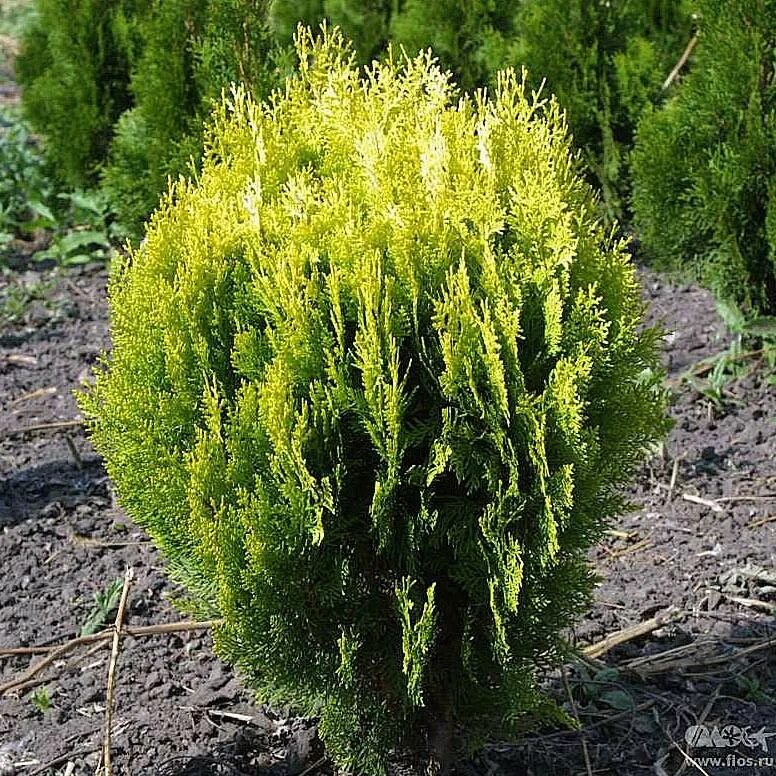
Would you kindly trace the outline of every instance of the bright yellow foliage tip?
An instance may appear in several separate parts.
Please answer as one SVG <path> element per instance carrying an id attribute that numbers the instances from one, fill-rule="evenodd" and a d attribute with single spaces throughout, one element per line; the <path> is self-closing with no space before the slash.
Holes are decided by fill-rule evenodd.
<path id="1" fill-rule="evenodd" d="M 511 735 L 536 716 L 557 713 L 535 688 L 534 673 L 565 653 L 559 633 L 587 604 L 593 581 L 584 553 L 622 504 L 617 490 L 665 424 L 654 331 L 639 329 L 642 302 L 628 254 L 595 222 L 592 192 L 579 176 L 562 116 L 555 104 L 526 94 L 521 78 L 506 71 L 493 94 L 462 100 L 429 55 L 391 61 L 359 73 L 337 31 L 318 37 L 300 29 L 297 42 L 300 71 L 268 105 L 257 105 L 238 87 L 213 118 L 200 178 L 177 184 L 151 223 L 146 241 L 115 273 L 111 287 L 113 347 L 83 405 L 124 507 L 159 543 L 174 577 L 188 585 L 193 609 L 215 611 L 225 620 L 217 635 L 218 653 L 238 667 L 263 700 L 285 702 L 320 716 L 322 737 L 338 765 L 369 774 L 382 773 L 390 751 L 408 747 L 444 765 L 456 744 L 476 745 L 486 736 Z"/>

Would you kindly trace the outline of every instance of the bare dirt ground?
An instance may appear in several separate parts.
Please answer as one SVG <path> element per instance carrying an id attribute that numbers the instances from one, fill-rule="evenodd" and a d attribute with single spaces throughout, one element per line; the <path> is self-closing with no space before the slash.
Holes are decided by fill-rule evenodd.
<path id="1" fill-rule="evenodd" d="M 591 558 L 602 578 L 594 608 L 573 634 L 581 648 L 637 625 L 647 631 L 595 657 L 589 655 L 547 680 L 548 691 L 580 719 L 582 731 L 546 730 L 528 736 L 520 746 L 491 745 L 479 757 L 458 766 L 461 774 L 724 774 L 776 774 L 776 685 L 774 665 L 776 586 L 776 392 L 756 354 L 743 357 L 747 370 L 714 402 L 698 390 L 708 370 L 700 360 L 724 351 L 730 341 L 707 293 L 642 273 L 652 318 L 663 320 L 669 331 L 666 354 L 676 424 L 665 446 L 644 467 L 632 491 L 635 510 L 623 517 Z M 62 643 L 79 634 L 94 607 L 94 598 L 131 567 L 136 575 L 124 620 L 128 627 L 179 621 L 159 557 L 145 536 L 117 509 L 102 465 L 85 437 L 72 393 L 88 375 L 100 351 L 108 346 L 104 267 L 94 265 L 66 270 L 26 270 L 0 279 L 0 684 L 14 680 L 46 655 L 2 654 L 2 648 Z M 206 630 L 124 639 L 118 664 L 112 744 L 114 773 L 174 776 L 214 774 L 312 775 L 331 772 L 310 722 L 256 705 L 227 668 L 214 659 Z M 0 697 L 0 774 L 94 774 L 101 756 L 110 642 L 102 642 L 62 656 L 31 682 Z M 690 368 L 699 374 L 697 387 L 679 378 Z"/>

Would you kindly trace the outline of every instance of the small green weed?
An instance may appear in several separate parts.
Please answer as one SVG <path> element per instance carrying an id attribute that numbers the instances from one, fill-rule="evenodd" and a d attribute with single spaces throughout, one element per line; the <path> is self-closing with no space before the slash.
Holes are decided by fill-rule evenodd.
<path id="1" fill-rule="evenodd" d="M 46 687 L 41 687 L 36 689 L 32 692 L 30 700 L 32 704 L 40 713 L 44 713 L 54 707 L 49 691 Z"/>
<path id="2" fill-rule="evenodd" d="M 0 291 L 0 329 L 12 324 L 22 321 L 31 303 L 38 300 L 46 301 L 52 286 L 51 282 L 39 282 L 30 283 L 18 282 L 4 282 L 3 287 Z"/>
<path id="3" fill-rule="evenodd" d="M 766 704 L 770 706 L 776 704 L 776 699 L 767 693 L 760 679 L 756 677 L 751 677 L 744 675 L 735 676 L 735 681 L 736 687 L 742 698 L 758 704 Z"/>
<path id="4" fill-rule="evenodd" d="M 26 236 L 55 219 L 47 203 L 53 195 L 54 188 L 44 161 L 26 125 L 14 109 L 7 108 L 0 110 L 0 245 L 9 243 L 15 236 Z"/>
<path id="5" fill-rule="evenodd" d="M 620 710 L 632 709 L 635 704 L 632 696 L 620 685 L 620 675 L 618 669 L 608 666 L 599 670 L 592 675 L 585 665 L 580 665 L 579 685 L 584 697 L 588 702 L 598 705 L 602 704 L 606 706 Z"/>
<path id="6" fill-rule="evenodd" d="M 695 383 L 696 389 L 704 396 L 708 399 L 717 410 L 722 411 L 731 399 L 727 392 L 727 388 L 734 378 L 733 374 L 730 370 L 730 361 L 726 354 L 724 354 L 716 360 L 713 368 L 706 379 L 703 383 Z"/>
<path id="7" fill-rule="evenodd" d="M 123 578 L 119 577 L 111 582 L 103 591 L 94 594 L 94 605 L 87 619 L 81 629 L 81 636 L 90 635 L 98 631 L 109 622 L 111 616 L 115 611 L 118 605 L 123 586 Z"/>
<path id="8" fill-rule="evenodd" d="M 38 144 L 16 109 L 0 109 L 0 266 L 9 260 L 16 239 L 27 239 L 40 230 L 49 232 L 51 237 L 47 247 L 34 253 L 32 257 L 35 261 L 52 260 L 61 265 L 69 265 L 105 260 L 110 257 L 112 244 L 123 240 L 127 236 L 113 220 L 106 197 L 99 191 L 61 191 L 55 180 Z"/>
<path id="9" fill-rule="evenodd" d="M 112 252 L 112 243 L 123 240 L 126 235 L 111 218 L 107 199 L 101 192 L 77 190 L 72 192 L 58 193 L 56 199 L 62 215 L 58 219 L 53 215 L 50 226 L 53 230 L 52 240 L 48 248 L 35 254 L 34 259 L 39 260 L 51 259 L 61 265 L 83 264 L 92 261 L 107 260 Z"/>
<path id="10" fill-rule="evenodd" d="M 754 356 L 760 355 L 761 351 L 752 351 L 744 350 L 742 343 L 744 338 L 740 335 L 733 340 L 728 349 L 708 359 L 704 359 L 693 366 L 683 377 L 690 382 L 697 391 L 707 399 L 716 410 L 721 411 L 731 404 L 741 404 L 730 394 L 729 389 L 732 383 L 748 374 L 752 368 Z"/>
<path id="11" fill-rule="evenodd" d="M 574 678 L 570 680 L 569 690 L 576 699 L 579 715 L 584 718 L 599 718 L 603 714 L 614 712 L 633 712 L 631 725 L 641 733 L 655 733 L 655 723 L 650 714 L 640 713 L 636 695 L 638 690 L 624 680 L 619 669 L 614 666 L 604 666 L 597 670 L 593 670 L 593 666 L 584 662 L 578 662 L 575 667 Z"/>

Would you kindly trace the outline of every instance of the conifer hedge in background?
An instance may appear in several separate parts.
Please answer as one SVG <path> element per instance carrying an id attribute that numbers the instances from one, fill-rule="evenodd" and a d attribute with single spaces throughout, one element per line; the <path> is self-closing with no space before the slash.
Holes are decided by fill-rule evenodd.
<path id="1" fill-rule="evenodd" d="M 141 224 L 157 204 L 169 177 L 189 172 L 191 158 L 197 161 L 202 151 L 202 126 L 223 89 L 233 82 L 242 82 L 262 97 L 281 80 L 267 26 L 267 0 L 37 0 L 34 22 L 26 33 L 17 67 L 26 112 L 34 127 L 47 137 L 46 150 L 63 180 L 74 186 L 97 185 L 101 180 L 120 220 L 139 234 Z"/>
<path id="2" fill-rule="evenodd" d="M 519 71 L 523 63 L 512 61 L 510 48 L 520 30 L 515 28 L 517 4 L 509 0 L 436 0 L 430 3 L 423 0 L 404 0 L 391 22 L 391 33 L 393 41 L 411 53 L 431 47 L 444 67 L 452 70 L 459 85 L 466 90 L 495 84 L 496 73 L 502 68 L 511 65 Z"/>
<path id="3" fill-rule="evenodd" d="M 699 42 L 689 70 L 665 106 L 646 115 L 639 127 L 634 159 L 634 192 L 633 205 L 636 227 L 646 249 L 664 265 L 689 267 L 724 300 L 735 303 L 746 315 L 776 315 L 776 2 L 772 0 L 702 0 L 699 4 Z"/>
<path id="4" fill-rule="evenodd" d="M 107 157 L 116 123 L 123 112 L 131 106 L 130 75 L 142 45 L 139 28 L 152 0 L 35 0 L 36 11 L 22 41 L 22 51 L 16 62 L 16 74 L 23 88 L 24 107 L 33 127 L 47 137 L 47 154 L 66 183 L 79 187 L 96 184 L 100 167 Z"/>
<path id="5" fill-rule="evenodd" d="M 323 20 L 338 26 L 353 40 L 361 64 L 384 55 L 390 41 L 411 53 L 430 47 L 465 90 L 495 84 L 496 72 L 506 66 L 527 67 L 534 89 L 547 77 L 548 90 L 557 94 L 597 186 L 601 187 L 607 217 L 622 216 L 628 197 L 628 156 L 633 128 L 642 111 L 660 95 L 660 84 L 680 55 L 690 35 L 690 20 L 680 0 L 618 0 L 614 2 L 551 0 L 430 0 L 149 0 L 37 0 L 38 22 L 28 34 L 20 66 L 26 108 L 33 125 L 47 137 L 49 153 L 68 182 L 83 185 L 101 178 L 120 219 L 139 232 L 141 223 L 156 205 L 169 177 L 188 172 L 190 159 L 198 160 L 202 150 L 202 125 L 222 90 L 233 81 L 244 83 L 260 99 L 282 81 L 293 31 L 300 20 L 316 28 Z"/>
<path id="6" fill-rule="evenodd" d="M 547 78 L 547 89 L 554 93 L 567 114 L 574 140 L 602 193 L 605 215 L 610 219 L 627 219 L 630 196 L 629 158 L 638 121 L 647 108 L 659 102 L 663 83 L 691 38 L 693 23 L 690 7 L 694 3 L 683 0 L 524 0 L 518 4 L 517 36 L 511 54 L 512 59 L 526 65 L 533 79 Z"/>
<path id="7" fill-rule="evenodd" d="M 390 36 L 391 17 L 396 5 L 395 0 L 269 0 L 269 24 L 275 39 L 284 44 L 290 43 L 300 23 L 316 29 L 325 19 L 329 25 L 338 26 L 352 43 L 359 60 L 363 63 L 368 63 L 382 55 Z"/>
<path id="8" fill-rule="evenodd" d="M 559 106 L 531 99 L 513 71 L 500 75 L 490 97 L 461 98 L 428 57 L 377 65 L 363 77 L 336 33 L 318 40 L 299 32 L 299 74 L 268 104 L 258 105 L 241 88 L 221 107 L 206 134 L 203 166 L 195 181 L 179 181 L 153 217 L 144 243 L 114 270 L 110 291 L 113 346 L 82 405 L 125 509 L 153 535 L 175 578 L 189 586 L 193 610 L 223 617 L 215 635 L 217 652 L 236 666 L 263 701 L 287 703 L 304 713 L 321 715 L 320 732 L 336 764 L 364 774 L 381 774 L 390 751 L 407 746 L 444 765 L 454 748 L 514 734 L 535 718 L 561 714 L 536 690 L 535 675 L 568 652 L 560 633 L 588 604 L 594 581 L 585 553 L 623 504 L 619 488 L 665 425 L 655 330 L 640 327 L 643 306 L 629 253 L 598 222 L 592 189 L 581 179 Z"/>

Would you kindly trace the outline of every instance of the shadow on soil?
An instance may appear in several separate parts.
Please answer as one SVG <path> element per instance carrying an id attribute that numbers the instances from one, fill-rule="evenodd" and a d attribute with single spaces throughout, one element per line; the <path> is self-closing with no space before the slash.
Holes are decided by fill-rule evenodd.
<path id="1" fill-rule="evenodd" d="M 0 527 L 11 526 L 24 520 L 46 516 L 56 516 L 60 511 L 71 509 L 94 495 L 109 496 L 109 489 L 105 472 L 100 459 L 96 455 L 83 459 L 78 463 L 72 460 L 56 460 L 27 467 L 0 478 Z"/>
<path id="2" fill-rule="evenodd" d="M 302 776 L 331 776 L 332 772 L 329 762 L 323 755 L 323 748 L 314 726 L 303 720 L 295 720 L 289 733 L 290 738 L 281 749 L 273 753 L 273 741 L 260 731 L 247 727 L 237 732 L 231 741 L 223 742 L 210 753 L 192 756 L 175 757 L 159 764 L 153 776 Z"/>

